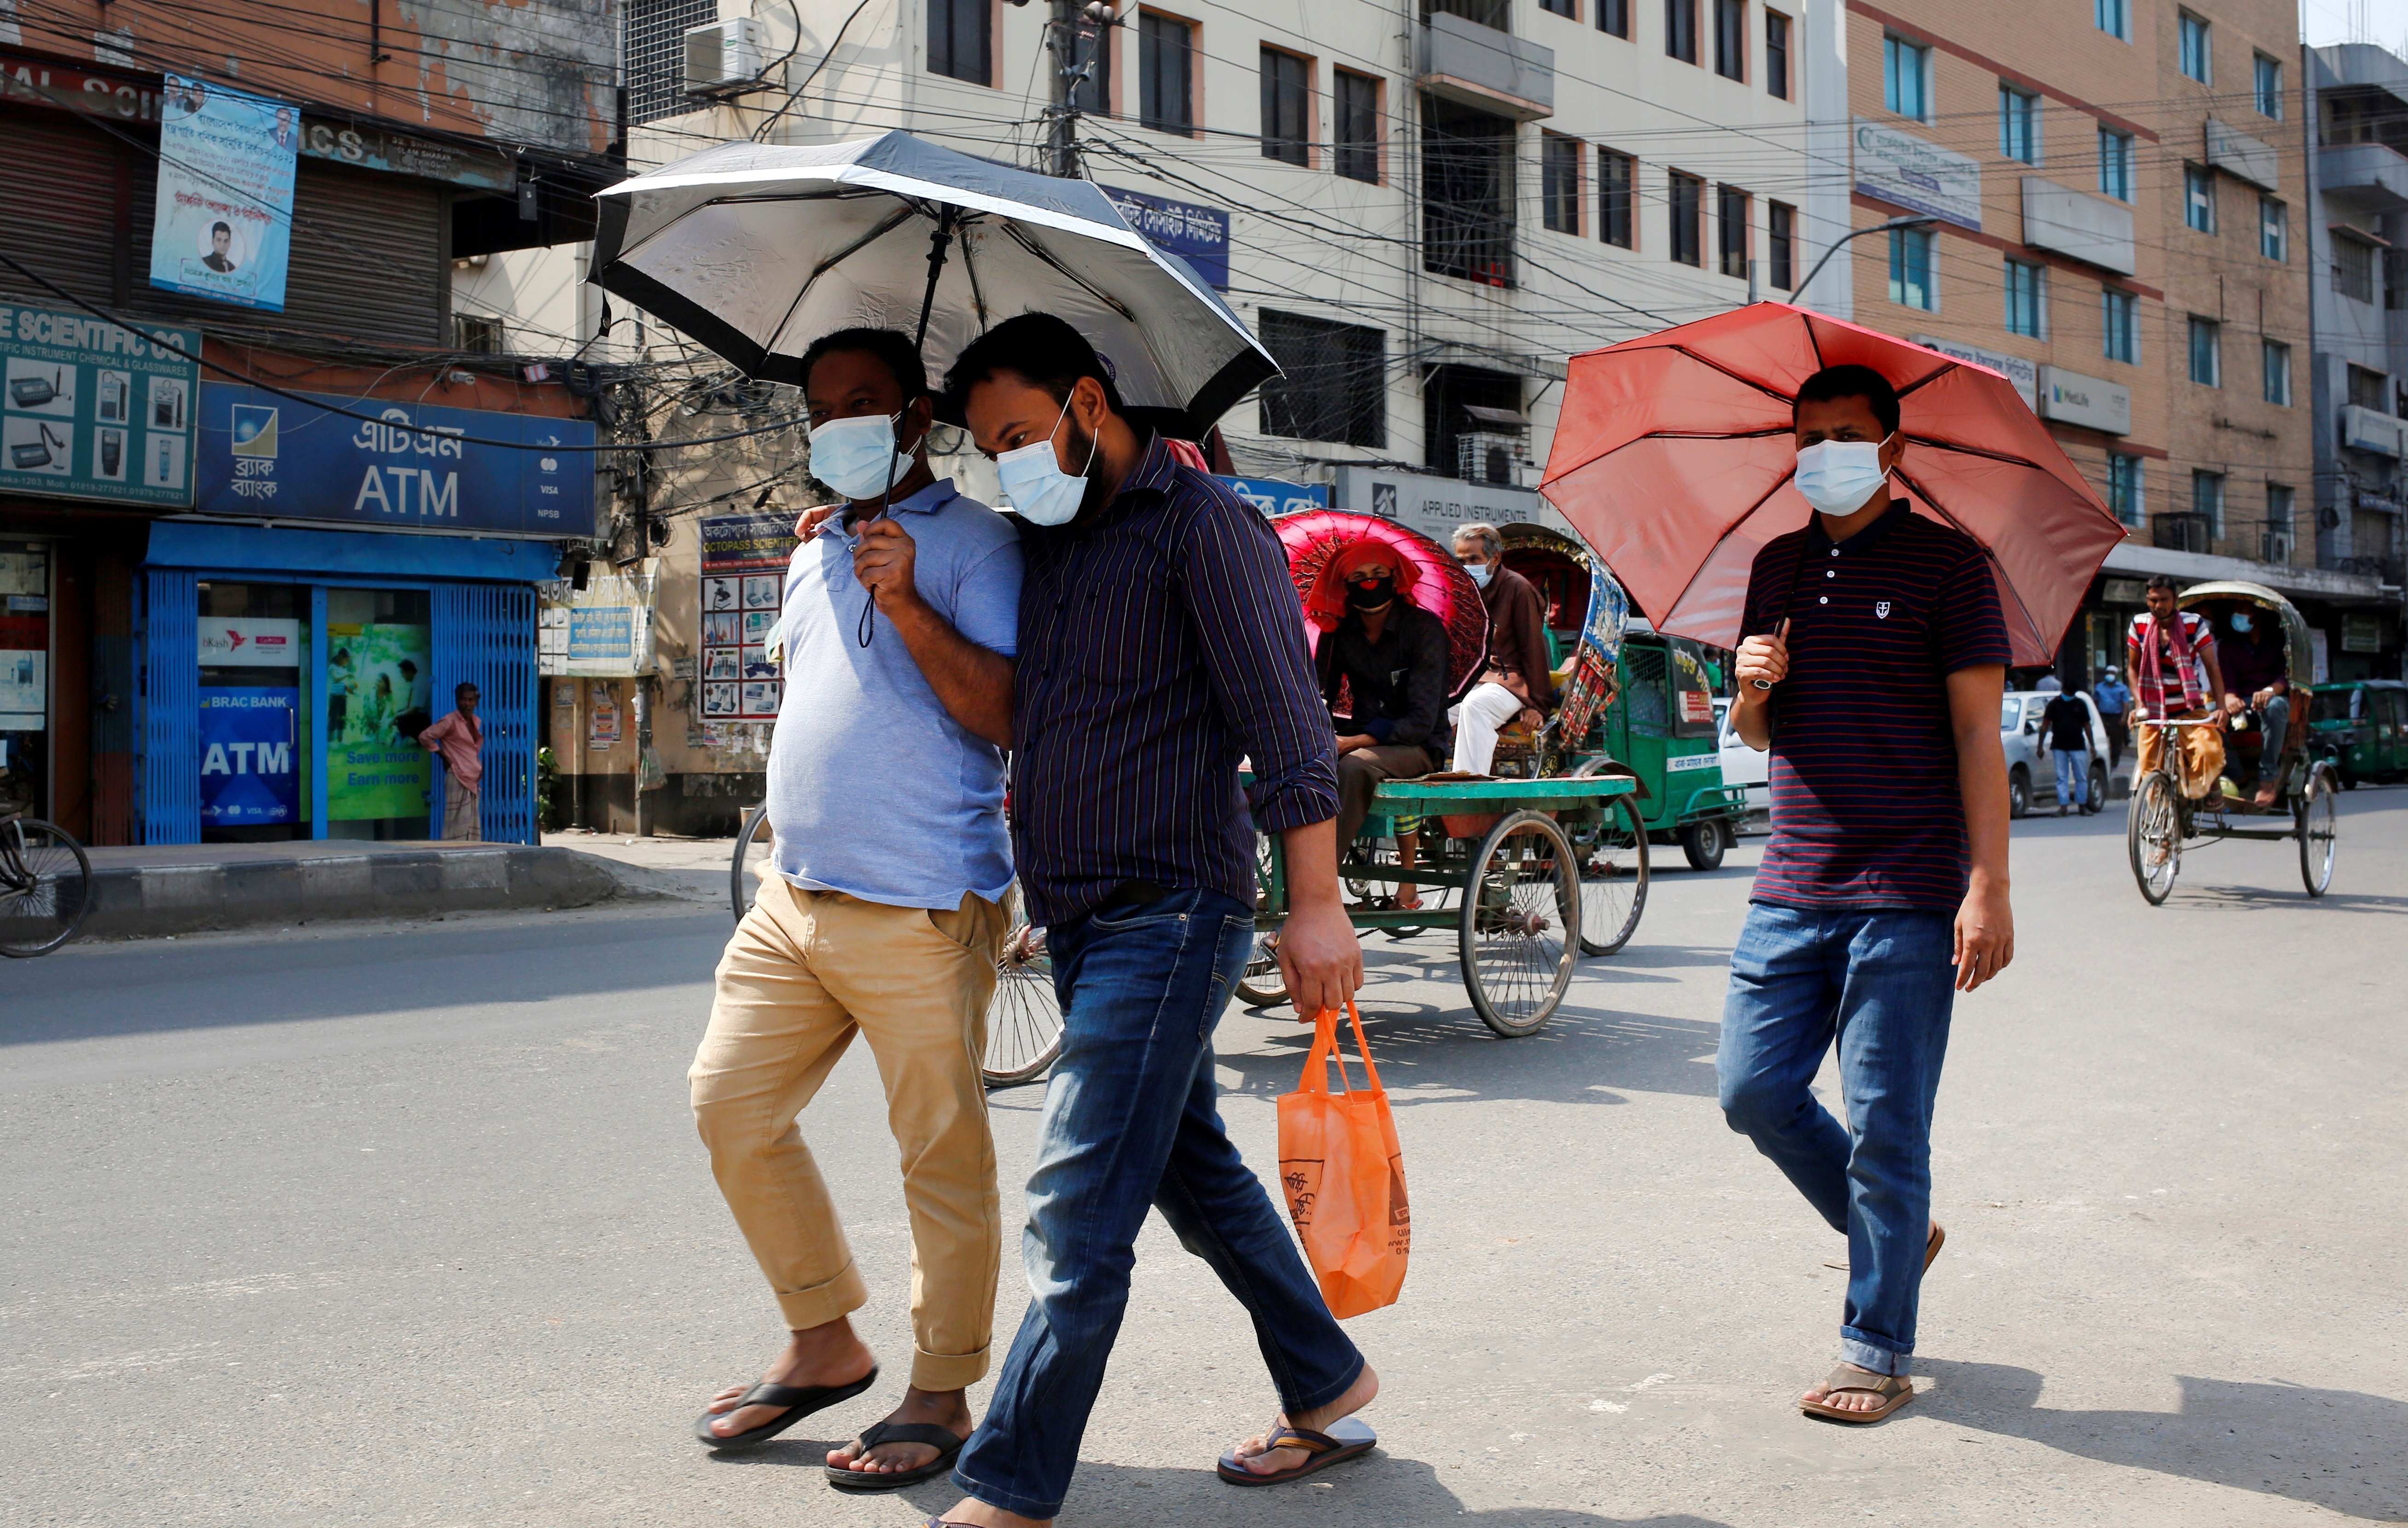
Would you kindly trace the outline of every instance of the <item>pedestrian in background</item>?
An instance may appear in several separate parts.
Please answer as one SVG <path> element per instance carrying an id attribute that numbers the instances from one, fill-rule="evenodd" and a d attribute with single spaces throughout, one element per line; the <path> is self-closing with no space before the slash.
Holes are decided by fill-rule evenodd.
<path id="1" fill-rule="evenodd" d="M 1807 527 L 1770 541 L 1756 556 L 1744 606 L 1732 728 L 1751 748 L 1770 749 L 1773 824 L 1733 960 L 1717 1058 L 1719 1098 L 1731 1128 L 1749 1136 L 1850 1246 L 1838 1367 L 1799 1400 L 1806 1413 L 1842 1422 L 1876 1422 L 1909 1402 L 1921 1279 L 1945 1236 L 1930 1214 L 1930 1130 L 1956 991 L 1974 989 L 2004 968 L 2014 954 L 2008 888 L 2008 785 L 1999 724 L 2010 646 L 1984 549 L 1963 531 L 1918 516 L 1887 490 L 1903 448 L 1899 397 L 1888 380 L 1865 366 L 1836 366 L 1807 379 L 1796 400 L 1797 487 L 1817 512 Z M 1825 1056 L 1835 1045 L 1848 1124 L 1843 1128 L 1811 1090 Z"/>
<path id="2" fill-rule="evenodd" d="M 481 842 L 480 805 L 482 727 L 477 712 L 480 693 L 473 684 L 464 682 L 455 687 L 455 709 L 418 734 L 418 741 L 431 753 L 438 754 L 448 777 L 444 785 L 444 841 Z"/>
<path id="3" fill-rule="evenodd" d="M 2069 805 L 2076 806 L 2084 816 L 2099 810 L 2088 790 L 2087 766 L 2089 758 L 2089 708 L 2078 692 L 2060 691 L 2051 697 L 2042 713 L 2042 728 L 2053 756 L 2058 817 L 2065 815 Z"/>
<path id="4" fill-rule="evenodd" d="M 2093 698 L 2099 708 L 2110 753 L 2110 771 L 2120 769 L 2120 757 L 2128 737 L 2128 713 L 2132 703 L 2132 693 L 2117 668 L 2111 666 L 2103 670 L 2093 691 Z"/>

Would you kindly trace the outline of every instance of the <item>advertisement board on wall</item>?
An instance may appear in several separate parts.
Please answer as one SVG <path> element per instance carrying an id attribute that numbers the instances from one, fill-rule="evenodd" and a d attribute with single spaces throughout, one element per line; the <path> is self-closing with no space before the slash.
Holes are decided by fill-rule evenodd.
<path id="1" fill-rule="evenodd" d="M 414 738 L 433 722 L 430 627 L 413 623 L 328 623 L 327 811 L 329 821 L 366 821 L 425 816 L 433 777 L 431 756 Z"/>
<path id="2" fill-rule="evenodd" d="M 595 483 L 593 457 L 582 450 L 551 454 L 546 448 L 592 446 L 591 421 L 306 394 L 313 402 L 378 416 L 366 421 L 238 384 L 209 382 L 201 385 L 196 508 L 206 513 L 333 522 L 385 529 L 440 530 L 550 538 L 586 537 L 594 532 Z"/>
<path id="3" fill-rule="evenodd" d="M 658 575 L 649 570 L 627 574 L 595 574 L 586 589 L 569 591 L 538 606 L 538 672 L 551 677 L 628 678 L 649 673 L 654 665 L 652 628 Z"/>
<path id="4" fill-rule="evenodd" d="M 1184 203 L 1104 185 L 1100 188 L 1135 230 L 1164 251 L 1182 258 L 1211 288 L 1226 289 L 1230 283 L 1229 266 L 1230 215 L 1221 209 Z"/>
<path id="5" fill-rule="evenodd" d="M 280 311 L 284 308 L 296 161 L 301 137 L 299 107 L 208 82 L 166 74 L 161 94 L 159 161 L 150 278 L 153 286 L 246 307 Z"/>
<path id="6" fill-rule="evenodd" d="M 1326 484 L 1310 484 L 1276 480 L 1238 478 L 1225 475 L 1220 480 L 1230 486 L 1239 497 L 1268 516 L 1329 507 L 1331 491 Z"/>
<path id="7" fill-rule="evenodd" d="M 139 332 L 79 312 L 0 303 L 0 492 L 183 508 L 193 503 L 192 458 L 197 364 L 168 346 L 197 355 L 202 339 L 199 330 L 163 325 Z"/>
<path id="8" fill-rule="evenodd" d="M 785 569 L 796 543 L 790 516 L 740 514 L 702 520 L 700 604 L 703 653 L 700 679 L 700 715 L 705 722 L 775 720 L 781 699 L 781 668 L 769 645 L 781 611 Z"/>
<path id="9" fill-rule="evenodd" d="M 1977 232 L 1983 227 L 1980 161 L 1878 121 L 1858 118 L 1853 125 L 1855 192 Z"/>
<path id="10" fill-rule="evenodd" d="M 204 686 L 199 691 L 200 795 L 202 822 L 210 827 L 247 827 L 290 824 L 298 820 L 299 690 L 293 687 Z"/>

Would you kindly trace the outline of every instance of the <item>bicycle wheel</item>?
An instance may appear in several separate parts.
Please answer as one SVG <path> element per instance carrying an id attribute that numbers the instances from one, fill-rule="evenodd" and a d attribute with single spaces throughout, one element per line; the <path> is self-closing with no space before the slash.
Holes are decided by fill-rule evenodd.
<path id="1" fill-rule="evenodd" d="M 61 947 L 73 938 L 92 907 L 92 873 L 88 857 L 79 842 L 48 822 L 21 818 L 0 826 L 0 957 L 35 958 Z"/>
<path id="2" fill-rule="evenodd" d="M 752 905 L 764 870 L 767 865 L 772 845 L 772 833 L 765 804 L 750 809 L 743 817 L 735 844 L 730 873 L 730 887 L 734 918 L 739 924 Z"/>
<path id="3" fill-rule="evenodd" d="M 1621 950 L 1635 931 L 1644 909 L 1651 875 L 1648 842 L 1634 799 L 1625 796 L 1601 800 L 1602 820 L 1577 825 L 1567 832 L 1575 849 L 1581 890 L 1580 949 L 1589 956 L 1607 956 Z"/>
<path id="4" fill-rule="evenodd" d="M 1481 1020 L 1501 1037 L 1520 1037 L 1536 1031 L 1559 1005 L 1577 964 L 1582 897 L 1572 847 L 1554 820 L 1541 813 L 1524 811 L 1511 814 L 1494 827 L 1476 851 L 1459 929 L 1459 959 L 1469 995 Z"/>
<path id="5" fill-rule="evenodd" d="M 2295 825 L 2299 836 L 2303 884 L 2310 898 L 2319 898 L 2329 888 L 2334 866 L 2337 826 L 2337 797 L 2332 771 L 2329 766 L 2317 765 L 2312 771 L 2295 808 Z"/>
<path id="6" fill-rule="evenodd" d="M 2132 791 L 2128 819 L 2128 847 L 2131 867 L 2143 897 L 2153 906 L 2161 904 L 2170 893 L 2179 872 L 2182 832 L 2175 784 L 2171 776 L 2160 771 L 2144 775 Z"/>
<path id="7" fill-rule="evenodd" d="M 1274 932 L 1256 929 L 1245 971 L 1235 987 L 1238 997 L 1249 1008 L 1269 1007 L 1287 1001 L 1288 996 L 1273 948 Z M 1268 835 L 1258 833 L 1256 865 L 1259 908 L 1268 903 L 1276 865 L 1276 849 Z"/>
<path id="8" fill-rule="evenodd" d="M 1005 897 L 1008 930 L 998 953 L 996 986 L 987 1012 L 982 1074 L 989 1088 L 1025 1082 L 1042 1076 L 1060 1054 L 1063 1041 L 1063 1020 L 1043 929 L 1028 925 L 1022 895 L 1016 884 Z"/>

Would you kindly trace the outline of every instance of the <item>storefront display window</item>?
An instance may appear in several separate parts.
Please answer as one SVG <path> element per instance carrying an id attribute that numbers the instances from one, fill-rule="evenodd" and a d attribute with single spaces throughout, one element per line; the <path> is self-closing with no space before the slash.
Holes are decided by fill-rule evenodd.
<path id="1" fill-rule="evenodd" d="M 39 815 L 47 811 L 50 739 L 50 556 L 42 543 L 0 541 L 0 813 L 22 812 Z"/>
<path id="2" fill-rule="evenodd" d="M 427 835 L 435 764 L 416 739 L 435 719 L 429 598 L 424 590 L 332 588 L 325 590 L 328 838 L 419 839 Z"/>

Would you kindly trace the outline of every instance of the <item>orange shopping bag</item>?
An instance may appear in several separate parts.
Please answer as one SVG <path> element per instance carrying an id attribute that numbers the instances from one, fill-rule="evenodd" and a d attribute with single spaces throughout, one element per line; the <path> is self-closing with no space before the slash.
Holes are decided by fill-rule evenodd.
<path id="1" fill-rule="evenodd" d="M 1278 1100 L 1280 1170 L 1292 1218 L 1330 1311 L 1342 1319 L 1396 1303 L 1406 1275 L 1411 1237 L 1410 1212 L 1398 1137 L 1387 1098 L 1369 1054 L 1358 1015 L 1351 999 L 1346 1002 L 1368 1082 L 1361 1090 L 1350 1087 L 1339 1048 L 1335 1011 L 1325 1011 L 1316 1019 L 1316 1035 L 1297 1089 Z M 1337 1060 L 1342 1091 L 1332 1095 L 1327 1087 L 1327 1063 Z"/>

